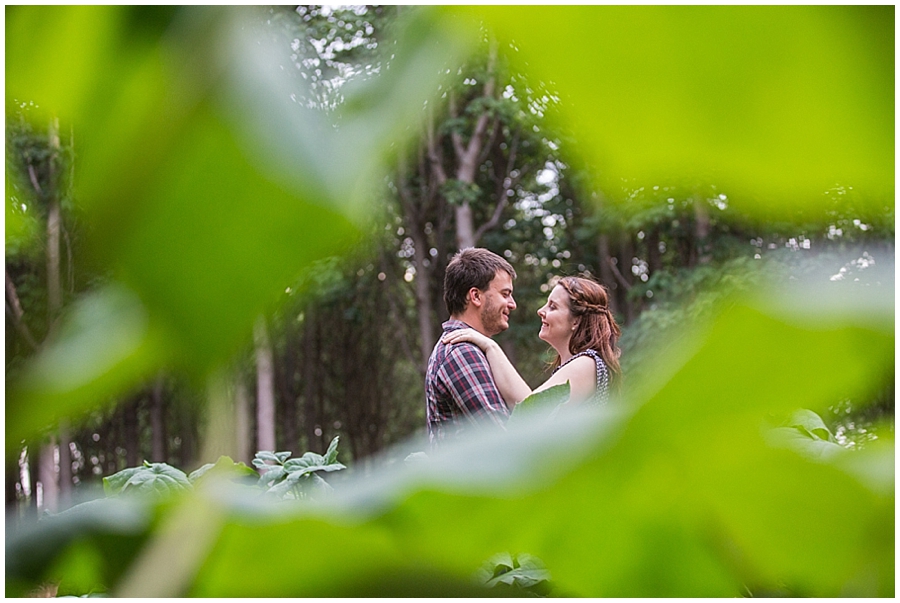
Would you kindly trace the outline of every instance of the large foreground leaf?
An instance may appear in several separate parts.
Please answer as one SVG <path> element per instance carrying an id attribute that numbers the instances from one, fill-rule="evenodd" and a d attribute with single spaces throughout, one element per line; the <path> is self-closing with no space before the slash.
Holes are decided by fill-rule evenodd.
<path id="1" fill-rule="evenodd" d="M 535 81 L 551 82 L 560 95 L 560 123 L 577 138 L 581 160 L 591 169 L 608 195 L 616 197 L 625 182 L 629 188 L 679 183 L 713 182 L 748 211 L 775 210 L 783 217 L 794 207 L 813 212 L 823 204 L 825 191 L 839 184 L 856 188 L 870 207 L 880 210 L 894 203 L 894 7 L 750 6 L 532 6 L 486 6 L 453 10 L 483 21 L 494 31 L 511 57 Z"/>
<path id="2" fill-rule="evenodd" d="M 788 297 L 769 291 L 763 303 L 735 299 L 709 328 L 695 327 L 696 341 L 662 363 L 658 383 L 638 398 L 594 410 L 570 410 L 549 421 L 541 414 L 526 418 L 502 437 L 485 433 L 430 455 L 427 461 L 381 467 L 338 484 L 330 499 L 300 507 L 270 504 L 223 486 L 200 488 L 172 514 L 172 525 L 153 533 L 151 544 L 113 592 L 131 596 L 254 596 L 471 595 L 470 586 L 482 563 L 499 553 L 534 555 L 545 564 L 559 593 L 581 596 L 732 596 L 749 593 L 830 596 L 892 596 L 894 591 L 894 514 L 893 469 L 870 471 L 881 451 L 845 452 L 858 463 L 807 457 L 787 447 L 768 445 L 769 428 L 801 407 L 820 410 L 840 396 L 861 394 L 892 371 L 893 330 L 892 289 L 851 288 L 846 294 L 821 304 L 844 312 L 813 319 Z M 180 555 L 179 580 L 168 583 L 152 580 L 175 554 Z M 862 318 L 850 312 L 864 296 L 875 310 Z M 839 537 L 827 528 L 837 516 L 842 521 Z M 205 544 L 183 548 L 185 539 Z"/>
<path id="3" fill-rule="evenodd" d="M 355 93 L 348 83 L 348 104 L 337 125 L 330 116 L 297 104 L 283 66 L 290 63 L 290 39 L 279 40 L 259 10 L 234 8 L 62 7 L 24 7 L 7 8 L 7 107 L 26 101 L 36 103 L 35 120 L 58 118 L 76 135 L 75 195 L 91 227 L 86 242 L 92 267 L 110 275 L 130 292 L 128 312 L 106 312 L 112 293 L 100 292 L 83 300 L 59 335 L 8 390 L 12 447 L 59 416 L 76 416 L 90 406 L 112 398 L 161 369 L 184 369 L 199 384 L 248 340 L 255 320 L 316 261 L 344 252 L 357 238 L 372 209 L 368 183 L 379 176 L 394 143 L 415 131 L 427 100 L 443 75 L 442 65 L 465 50 L 468 37 L 441 30 L 428 12 L 412 11 L 393 50 L 392 66 Z"/>

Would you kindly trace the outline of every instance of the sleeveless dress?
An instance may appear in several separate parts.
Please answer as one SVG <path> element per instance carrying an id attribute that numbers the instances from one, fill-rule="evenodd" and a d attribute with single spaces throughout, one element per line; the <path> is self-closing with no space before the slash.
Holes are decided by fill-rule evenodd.
<path id="1" fill-rule="evenodd" d="M 588 401 L 598 405 L 603 405 L 607 403 L 609 398 L 609 383 L 610 377 L 607 365 L 598 352 L 592 349 L 588 349 L 575 355 L 555 369 L 554 373 L 576 358 L 583 356 L 590 356 L 594 360 L 596 368 L 596 384 L 594 396 Z"/>

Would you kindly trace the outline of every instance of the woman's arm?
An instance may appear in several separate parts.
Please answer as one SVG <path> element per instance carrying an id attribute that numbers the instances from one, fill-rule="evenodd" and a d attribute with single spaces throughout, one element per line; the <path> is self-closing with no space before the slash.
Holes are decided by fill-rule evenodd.
<path id="1" fill-rule="evenodd" d="M 497 387 L 510 410 L 532 393 L 531 389 L 512 365 L 497 342 L 470 328 L 450 331 L 442 337 L 442 342 L 446 345 L 464 342 L 471 342 L 483 350 L 489 363 Z"/>

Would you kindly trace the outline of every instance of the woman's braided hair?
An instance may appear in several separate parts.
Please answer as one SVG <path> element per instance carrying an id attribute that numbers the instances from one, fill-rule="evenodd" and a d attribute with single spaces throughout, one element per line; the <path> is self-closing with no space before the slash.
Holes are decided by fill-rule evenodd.
<path id="1" fill-rule="evenodd" d="M 580 320 L 570 341 L 569 350 L 573 355 L 591 348 L 599 353 L 609 369 L 611 383 L 618 388 L 621 381 L 621 370 L 618 358 L 622 351 L 616 346 L 621 333 L 608 304 L 608 292 L 604 286 L 589 278 L 570 276 L 558 279 L 557 285 L 562 286 L 568 294 L 569 312 Z M 560 360 L 558 355 L 553 367 L 559 366 Z"/>

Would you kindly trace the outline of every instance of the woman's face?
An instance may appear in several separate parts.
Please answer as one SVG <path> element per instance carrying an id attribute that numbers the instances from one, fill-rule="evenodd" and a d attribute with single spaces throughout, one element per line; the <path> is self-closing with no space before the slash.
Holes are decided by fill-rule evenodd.
<path id="1" fill-rule="evenodd" d="M 559 352 L 568 351 L 569 343 L 578 321 L 570 314 L 568 292 L 558 284 L 551 292 L 545 305 L 538 310 L 542 325 L 540 330 L 539 337 L 551 345 Z"/>

